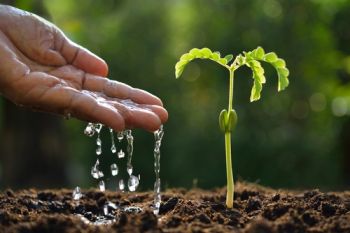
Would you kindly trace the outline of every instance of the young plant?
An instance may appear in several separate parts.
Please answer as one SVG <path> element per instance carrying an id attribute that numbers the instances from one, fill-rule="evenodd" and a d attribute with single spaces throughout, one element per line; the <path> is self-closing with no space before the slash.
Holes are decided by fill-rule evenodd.
<path id="1" fill-rule="evenodd" d="M 253 86 L 251 90 L 250 101 L 252 102 L 260 99 L 263 84 L 265 84 L 266 80 L 263 67 L 261 65 L 260 61 L 269 63 L 276 69 L 278 76 L 278 91 L 284 90 L 288 86 L 289 82 L 288 77 L 289 71 L 286 67 L 285 61 L 277 56 L 274 52 L 266 53 L 263 48 L 258 47 L 254 50 L 237 55 L 234 60 L 233 59 L 233 55 L 227 55 L 222 58 L 219 52 L 212 52 L 210 49 L 206 48 L 199 49 L 195 48 L 186 53 L 181 56 L 179 61 L 175 64 L 175 74 L 176 78 L 180 77 L 184 69 L 188 63 L 195 59 L 208 59 L 217 63 L 226 68 L 229 72 L 229 92 L 228 109 L 222 110 L 219 116 L 219 125 L 221 130 L 225 136 L 226 168 L 227 178 L 227 187 L 226 204 L 228 208 L 232 208 L 234 195 L 234 187 L 231 157 L 231 133 L 235 127 L 238 119 L 236 112 L 233 108 L 234 73 L 239 68 L 243 66 L 247 66 L 252 70 Z M 233 62 L 229 64 L 232 60 Z"/>

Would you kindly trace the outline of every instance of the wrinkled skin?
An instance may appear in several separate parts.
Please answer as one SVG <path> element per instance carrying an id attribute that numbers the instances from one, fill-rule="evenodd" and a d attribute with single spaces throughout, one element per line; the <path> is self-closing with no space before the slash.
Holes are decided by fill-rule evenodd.
<path id="1" fill-rule="evenodd" d="M 163 107 L 161 100 L 148 92 L 131 87 L 123 83 L 105 78 L 108 72 L 107 64 L 100 58 L 71 41 L 54 25 L 35 15 L 12 7 L 0 5 L 0 93 L 18 105 L 29 107 L 33 109 L 68 116 L 72 116 L 82 120 L 102 123 L 118 131 L 128 128 L 143 128 L 149 131 L 154 131 L 169 118 L 167 112 Z"/>

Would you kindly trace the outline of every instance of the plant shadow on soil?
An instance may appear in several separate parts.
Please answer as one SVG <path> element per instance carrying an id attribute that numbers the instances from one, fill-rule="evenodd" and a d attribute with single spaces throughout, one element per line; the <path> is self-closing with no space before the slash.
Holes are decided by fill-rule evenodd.
<path id="1" fill-rule="evenodd" d="M 225 206 L 225 189 L 204 190 L 198 189 L 187 190 L 183 189 L 169 189 L 162 193 L 162 202 L 159 215 L 154 215 L 151 207 L 153 200 L 153 192 L 131 193 L 118 193 L 107 191 L 103 193 L 96 190 L 89 190 L 83 191 L 83 197 L 78 201 L 72 200 L 72 190 L 22 190 L 15 192 L 9 189 L 0 194 L 0 232 L 139 232 L 230 232 L 259 233 L 290 232 L 294 233 L 305 232 L 317 233 L 322 232 L 350 232 L 350 192 L 326 193 L 315 190 L 300 192 L 281 190 L 275 190 L 249 183 L 240 182 L 236 184 L 234 208 L 229 210 Z M 110 213 L 112 224 L 102 225 L 94 225 L 103 213 L 103 207 L 108 200 L 119 207 Z M 134 206 L 141 207 L 143 211 L 124 211 L 126 206 Z"/>

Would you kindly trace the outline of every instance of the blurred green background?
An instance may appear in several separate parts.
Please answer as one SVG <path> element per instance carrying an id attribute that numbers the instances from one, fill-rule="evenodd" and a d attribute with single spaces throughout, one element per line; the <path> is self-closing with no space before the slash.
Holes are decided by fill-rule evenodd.
<path id="1" fill-rule="evenodd" d="M 74 41 L 89 49 L 107 61 L 110 69 L 109 77 L 152 92 L 161 98 L 169 113 L 169 120 L 165 126 L 165 134 L 161 151 L 161 175 L 163 187 L 194 187 L 211 188 L 225 185 L 225 170 L 224 139 L 218 127 L 218 114 L 227 104 L 228 81 L 227 72 L 221 67 L 209 61 L 197 61 L 189 65 L 180 80 L 174 80 L 174 65 L 181 54 L 194 47 L 207 47 L 225 54 L 251 50 L 260 45 L 267 51 L 273 51 L 286 60 L 290 73 L 290 85 L 285 92 L 277 93 L 277 75 L 271 67 L 265 65 L 267 81 L 260 101 L 249 103 L 250 89 L 253 83 L 250 71 L 244 68 L 236 73 L 234 101 L 239 121 L 233 136 L 233 165 L 235 178 L 278 188 L 307 188 L 342 189 L 350 187 L 350 1 L 340 0 L 234 0 L 136 0 L 132 1 L 54 0 L 40 1 L 30 0 L 14 1 L 1 1 L 41 15 L 56 24 Z M 2 98 L 0 112 L 0 187 L 22 188 L 27 187 L 72 187 L 78 185 L 85 187 L 97 186 L 90 174 L 90 169 L 96 159 L 94 139 L 83 136 L 83 130 L 87 123 L 72 119 L 67 121 L 62 118 L 20 109 Z M 133 161 L 135 174 L 141 173 L 141 190 L 151 189 L 154 181 L 153 162 L 153 134 L 141 130 L 135 130 L 135 147 Z M 103 146 L 102 162 L 106 173 L 109 164 L 117 158 L 109 152 L 110 142 L 109 134 L 106 130 L 102 132 Z M 114 189 L 115 184 L 111 183 L 108 188 Z"/>

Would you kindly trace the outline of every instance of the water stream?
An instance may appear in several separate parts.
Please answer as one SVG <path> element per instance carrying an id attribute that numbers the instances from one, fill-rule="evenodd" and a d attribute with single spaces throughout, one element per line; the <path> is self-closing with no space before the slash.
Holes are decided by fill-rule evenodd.
<path id="1" fill-rule="evenodd" d="M 115 142 L 114 131 L 109 128 L 111 140 L 111 150 L 112 154 L 117 154 L 117 159 L 122 159 L 126 156 L 120 144 L 124 138 L 127 142 L 126 151 L 127 156 L 126 167 L 127 175 L 129 176 L 126 184 L 122 178 L 119 179 L 117 190 L 124 192 L 127 184 L 127 188 L 130 192 L 134 192 L 138 188 L 140 181 L 140 175 L 136 176 L 133 174 L 134 170 L 132 164 L 132 160 L 134 148 L 134 138 L 131 130 L 127 130 L 120 132 L 116 132 L 116 136 L 118 144 L 117 146 Z M 103 179 L 104 174 L 99 167 L 100 163 L 99 159 L 102 153 L 102 141 L 100 135 L 103 125 L 94 123 L 88 123 L 88 124 L 84 131 L 85 135 L 92 137 L 97 133 L 96 142 L 96 156 L 97 156 L 95 164 L 91 167 L 91 176 L 98 181 L 98 189 L 103 192 L 106 190 L 106 185 Z M 161 194 L 160 165 L 160 150 L 162 139 L 164 134 L 163 125 L 158 130 L 154 132 L 154 137 L 155 141 L 153 155 L 154 153 L 154 170 L 155 174 L 154 191 L 154 197 L 153 210 L 154 214 L 158 214 L 161 202 Z M 104 216 L 108 216 L 111 214 L 110 210 L 116 210 L 118 207 L 114 204 L 108 201 L 103 209 Z M 117 178 L 120 172 L 117 161 L 110 165 L 111 176 Z M 79 187 L 76 187 L 73 192 L 73 199 L 78 201 L 83 195 Z M 127 212 L 142 212 L 141 208 L 133 206 L 125 207 L 123 210 Z M 104 219 L 101 215 L 101 223 L 105 223 Z"/>

